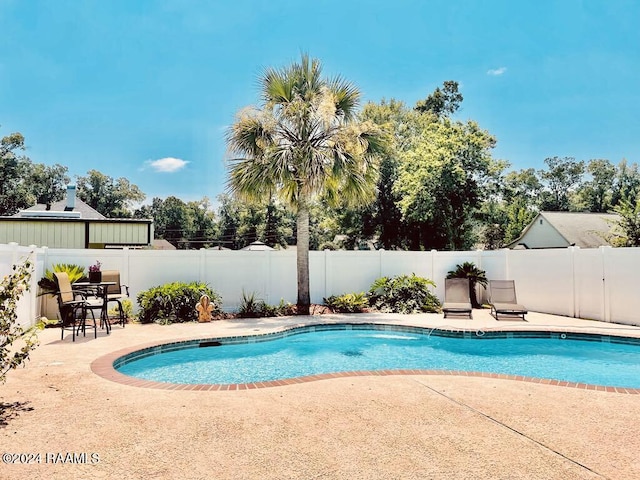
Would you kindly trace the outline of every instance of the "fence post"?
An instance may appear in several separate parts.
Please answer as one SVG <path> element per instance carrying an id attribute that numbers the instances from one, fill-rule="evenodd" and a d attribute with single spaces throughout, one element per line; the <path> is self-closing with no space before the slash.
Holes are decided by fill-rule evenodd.
<path id="1" fill-rule="evenodd" d="M 32 274 L 30 280 L 29 293 L 29 326 L 33 325 L 36 320 L 38 310 L 37 299 L 37 293 L 38 285 L 37 270 L 38 256 L 36 251 L 38 246 L 34 245 L 30 245 L 29 247 L 30 251 L 28 257 L 32 264 Z"/>
<path id="2" fill-rule="evenodd" d="M 431 263 L 430 280 L 435 281 L 435 258 L 437 253 L 437 249 L 433 249 L 430 251 L 431 255 Z"/>
<path id="3" fill-rule="evenodd" d="M 504 279 L 510 279 L 510 270 L 509 259 L 510 249 L 506 248 L 504 250 L 503 248 L 504 254 L 504 259 L 505 275 Z"/>
<path id="4" fill-rule="evenodd" d="M 477 268 L 482 271 L 482 268 L 483 250 L 479 249 L 476 249 L 476 253 L 477 257 L 476 258 Z M 482 304 L 484 299 L 483 296 L 483 292 L 481 292 L 481 285 L 478 283 L 476 283 L 475 288 L 477 299 L 479 300 L 480 304 Z"/>
<path id="5" fill-rule="evenodd" d="M 14 242 L 10 242 L 9 245 L 11 253 L 11 265 L 15 265 L 17 261 L 18 257 L 18 252 L 17 254 L 18 248 L 18 243 Z"/>
<path id="6" fill-rule="evenodd" d="M 611 322 L 611 317 L 610 294 L 609 283 L 607 278 L 609 275 L 609 270 L 607 266 L 607 252 L 610 252 L 612 248 L 611 246 L 599 246 L 601 252 L 602 268 L 602 283 L 603 298 L 602 303 L 603 317 L 603 321 L 607 322 Z"/>
<path id="7" fill-rule="evenodd" d="M 200 283 L 204 283 L 205 279 L 204 278 L 205 273 L 206 255 L 206 249 L 204 248 L 200 248 L 199 251 L 199 263 L 198 276 L 198 280 Z"/>
<path id="8" fill-rule="evenodd" d="M 578 318 L 580 310 L 579 305 L 579 297 L 577 293 L 578 288 L 576 280 L 576 260 L 575 262 L 576 251 L 581 247 L 575 246 L 569 246 L 569 251 L 570 269 L 572 293 L 572 301 L 571 305 L 572 309 L 572 318 Z"/>
<path id="9" fill-rule="evenodd" d="M 324 253 L 324 293 L 323 298 L 328 298 L 329 296 L 329 290 L 331 287 L 329 277 L 329 265 L 328 267 L 329 259 L 329 254 L 330 250 L 325 248 Z"/>
<path id="10" fill-rule="evenodd" d="M 263 277 L 263 289 L 265 297 L 265 301 L 267 304 L 271 304 L 271 281 L 272 255 L 273 251 L 264 250 L 264 252 L 266 255 L 266 265 L 264 270 L 266 270 Z"/>
<path id="11" fill-rule="evenodd" d="M 122 263 L 123 269 L 122 273 L 121 283 L 127 285 L 131 285 L 129 276 L 130 272 L 130 250 L 127 246 L 122 249 Z"/>

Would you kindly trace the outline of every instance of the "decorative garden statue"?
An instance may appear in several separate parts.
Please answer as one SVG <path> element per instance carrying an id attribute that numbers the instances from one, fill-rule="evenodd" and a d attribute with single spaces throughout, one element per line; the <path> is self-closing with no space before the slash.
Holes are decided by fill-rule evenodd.
<path id="1" fill-rule="evenodd" d="M 210 322 L 212 319 L 213 306 L 210 299 L 207 295 L 202 295 L 197 305 L 196 304 L 196 309 L 198 312 L 198 321 L 202 323 L 205 322 Z"/>

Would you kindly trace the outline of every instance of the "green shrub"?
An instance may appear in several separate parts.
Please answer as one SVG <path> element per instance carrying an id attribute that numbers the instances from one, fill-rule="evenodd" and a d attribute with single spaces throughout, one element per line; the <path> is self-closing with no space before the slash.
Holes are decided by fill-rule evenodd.
<path id="1" fill-rule="evenodd" d="M 151 288 L 138 294 L 137 301 L 140 308 L 138 318 L 141 323 L 150 323 L 154 322 L 166 324 L 180 322 L 196 321 L 198 316 L 195 306 L 203 295 L 208 295 L 214 308 L 213 314 L 220 313 L 221 297 L 202 282 L 175 282 Z"/>
<path id="2" fill-rule="evenodd" d="M 261 299 L 257 297 L 257 294 L 253 292 L 248 294 L 243 291 L 242 298 L 238 313 L 241 317 L 248 318 L 254 318 L 269 317 L 291 315 L 295 314 L 293 305 L 281 299 L 279 305 L 273 306 L 268 304 Z"/>
<path id="3" fill-rule="evenodd" d="M 124 299 L 119 303 L 121 303 L 125 319 L 134 319 L 133 308 L 133 302 L 129 299 Z M 120 307 L 118 303 L 112 302 L 113 308 L 109 309 L 108 313 L 110 317 L 115 316 L 119 316 L 120 312 L 119 313 Z"/>
<path id="4" fill-rule="evenodd" d="M 333 311 L 343 313 L 355 313 L 362 312 L 369 306 L 368 298 L 364 292 L 358 293 L 349 293 L 338 296 L 331 296 L 324 299 L 324 303 L 332 309 Z"/>
<path id="5" fill-rule="evenodd" d="M 50 294 L 51 295 L 55 295 L 58 290 L 54 276 L 54 272 L 65 272 L 67 273 L 72 284 L 79 281 L 87 281 L 88 279 L 84 273 L 85 267 L 83 266 L 72 264 L 54 264 L 51 270 L 46 270 L 44 276 L 37 282 L 41 290 L 40 295 Z"/>
<path id="6" fill-rule="evenodd" d="M 438 312 L 440 308 L 440 303 L 437 298 L 429 289 L 436 286 L 433 281 L 412 274 L 411 276 L 405 275 L 390 278 L 388 277 L 381 277 L 374 281 L 368 293 L 369 297 L 369 304 L 376 309 L 384 312 L 403 313 L 430 312 Z"/>

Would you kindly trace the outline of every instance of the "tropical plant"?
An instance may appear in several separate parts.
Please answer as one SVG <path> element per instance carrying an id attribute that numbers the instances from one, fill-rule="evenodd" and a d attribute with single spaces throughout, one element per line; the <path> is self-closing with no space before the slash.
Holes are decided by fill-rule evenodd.
<path id="1" fill-rule="evenodd" d="M 624 197 L 614 209 L 618 216 L 617 220 L 611 221 L 613 225 L 613 232 L 606 236 L 611 243 L 615 246 L 634 247 L 640 246 L 640 198 L 638 198 L 634 204 Z"/>
<path id="2" fill-rule="evenodd" d="M 486 288 L 488 282 L 485 271 L 477 268 L 473 262 L 464 262 L 464 263 L 456 265 L 456 269 L 449 271 L 446 277 L 447 279 L 456 278 L 465 278 L 469 280 L 469 290 L 471 303 L 473 308 L 480 308 L 480 305 L 477 299 L 476 290 L 476 285 L 479 284 Z"/>
<path id="3" fill-rule="evenodd" d="M 23 364 L 29 359 L 30 352 L 38 345 L 36 332 L 44 327 L 44 322 L 39 322 L 29 328 L 23 328 L 17 321 L 17 310 L 18 302 L 23 293 L 29 289 L 32 269 L 32 263 L 28 260 L 20 265 L 14 265 L 12 273 L 4 277 L 0 283 L 0 382 L 4 383 L 9 370 L 14 369 Z M 16 346 L 16 342 L 21 344 Z"/>
<path id="4" fill-rule="evenodd" d="M 406 275 L 402 275 L 390 278 L 388 277 L 382 277 L 375 280 L 368 293 L 369 300 L 369 304 L 376 309 L 384 312 L 405 313 L 430 312 L 437 312 L 440 308 L 440 302 L 430 289 L 436 286 L 433 281 L 412 274 L 411 276 Z"/>
<path id="5" fill-rule="evenodd" d="M 331 296 L 324 299 L 324 303 L 332 309 L 333 311 L 343 313 L 354 313 L 363 312 L 369 305 L 368 299 L 366 293 L 362 292 L 358 293 L 349 293 L 338 296 Z"/>
<path id="6" fill-rule="evenodd" d="M 205 284 L 201 282 L 174 282 L 154 287 L 141 292 L 137 296 L 137 301 L 140 307 L 138 317 L 141 323 L 149 323 L 153 322 L 166 324 L 180 322 L 197 321 L 196 305 L 202 295 L 208 295 L 214 308 L 213 313 L 220 313 L 221 297 Z"/>
<path id="7" fill-rule="evenodd" d="M 60 264 L 54 264 L 51 270 L 47 269 L 44 276 L 38 281 L 38 285 L 40 288 L 40 295 L 55 295 L 58 291 L 57 283 L 54 276 L 54 272 L 65 272 L 68 274 L 70 282 L 73 283 L 81 281 L 86 281 L 87 279 L 84 272 L 84 266 L 72 264 L 66 264 L 62 263 Z"/>
<path id="8" fill-rule="evenodd" d="M 261 312 L 265 303 L 263 300 L 259 299 L 255 293 L 247 293 L 243 291 L 240 306 L 238 312 L 240 316 L 248 318 L 256 318 L 261 316 Z"/>
<path id="9" fill-rule="evenodd" d="M 301 61 L 280 69 L 268 68 L 260 78 L 262 107 L 241 110 L 227 135 L 227 142 L 232 155 L 228 185 L 234 195 L 250 201 L 268 200 L 275 194 L 296 213 L 298 314 L 308 314 L 310 304 L 309 277 L 310 209 L 315 199 L 323 194 L 328 203 L 337 204 L 341 201 L 353 204 L 364 203 L 373 199 L 376 175 L 373 155 L 382 150 L 383 142 L 380 129 L 370 122 L 359 123 L 355 121 L 355 110 L 361 97 L 357 87 L 339 77 L 328 80 L 321 77 L 321 63 L 303 54 Z"/>
<path id="10" fill-rule="evenodd" d="M 257 297 L 257 294 L 253 292 L 249 293 L 242 292 L 242 298 L 238 313 L 241 317 L 248 318 L 273 317 L 276 316 L 292 315 L 294 312 L 293 306 L 282 299 L 278 305 L 269 305 L 263 300 Z"/>

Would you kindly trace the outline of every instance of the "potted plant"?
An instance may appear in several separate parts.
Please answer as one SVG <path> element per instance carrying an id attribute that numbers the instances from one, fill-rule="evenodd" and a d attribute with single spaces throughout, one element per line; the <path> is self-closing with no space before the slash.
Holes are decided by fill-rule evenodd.
<path id="1" fill-rule="evenodd" d="M 96 263 L 88 267 L 89 273 L 89 281 L 92 283 L 100 283 L 102 280 L 101 263 L 100 261 L 96 261 Z"/>
<path id="2" fill-rule="evenodd" d="M 473 308 L 480 308 L 480 305 L 477 299 L 476 290 L 476 283 L 486 287 L 488 282 L 485 271 L 478 268 L 471 262 L 464 262 L 464 263 L 457 265 L 455 270 L 449 271 L 446 278 L 467 278 L 469 281 L 470 299 Z"/>

